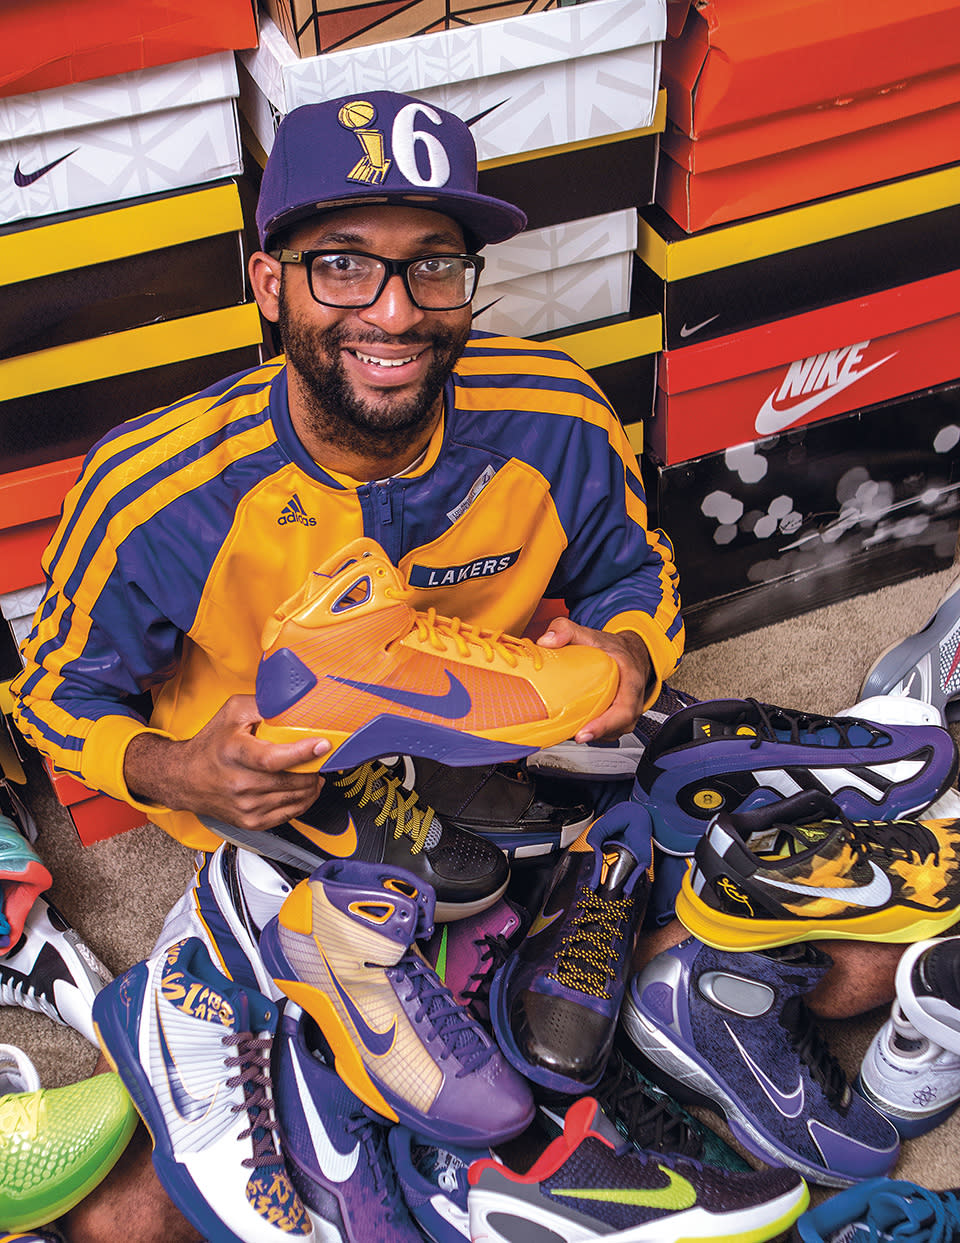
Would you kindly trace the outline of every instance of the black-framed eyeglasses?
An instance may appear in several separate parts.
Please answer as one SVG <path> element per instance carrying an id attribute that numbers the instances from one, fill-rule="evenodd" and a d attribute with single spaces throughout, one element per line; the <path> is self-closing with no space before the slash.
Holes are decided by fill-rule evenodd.
<path id="1" fill-rule="evenodd" d="M 309 289 L 314 300 L 323 305 L 341 309 L 370 307 L 378 300 L 389 278 L 399 275 L 411 302 L 421 310 L 452 310 L 467 306 L 473 298 L 485 261 L 482 256 L 471 254 L 440 254 L 397 260 L 363 252 L 335 250 L 312 250 L 298 251 L 282 249 L 268 252 L 282 263 L 294 263 L 306 266 Z"/>

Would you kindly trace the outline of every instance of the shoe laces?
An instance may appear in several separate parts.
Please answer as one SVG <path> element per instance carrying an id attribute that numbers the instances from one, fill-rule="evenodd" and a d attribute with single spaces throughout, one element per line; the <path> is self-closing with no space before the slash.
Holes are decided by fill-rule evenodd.
<path id="1" fill-rule="evenodd" d="M 530 660 L 538 671 L 543 665 L 543 651 L 530 640 L 507 635 L 502 631 L 479 628 L 456 617 L 447 617 L 439 614 L 432 606 L 426 612 L 414 611 L 413 618 L 419 642 L 428 642 L 437 651 L 446 652 L 448 643 L 453 642 L 460 656 L 469 657 L 472 648 L 480 648 L 484 658 L 489 664 L 499 657 L 511 667 L 517 668 L 521 660 Z M 385 594 L 393 598 L 407 598 L 407 593 L 394 588 L 387 588 Z"/>
<path id="2" fill-rule="evenodd" d="M 418 1024 L 426 1020 L 442 1043 L 441 1061 L 451 1056 L 456 1057 L 462 1064 L 455 1077 L 461 1078 L 482 1068 L 493 1056 L 494 1048 L 484 1036 L 482 1030 L 466 1009 L 456 1001 L 448 988 L 442 984 L 434 971 L 415 952 L 404 955 L 396 965 L 386 968 L 386 976 L 399 987 L 407 985 L 406 1000 L 419 1002 L 413 1021 Z"/>
<path id="3" fill-rule="evenodd" d="M 496 972 L 513 952 L 513 947 L 504 933 L 487 933 L 472 942 L 478 949 L 479 961 L 477 969 L 469 976 L 467 981 L 460 991 L 468 1004 L 484 1013 L 489 1014 L 489 995 L 493 977 Z"/>
<path id="4" fill-rule="evenodd" d="M 8 1006 L 17 1005 L 43 1014 L 62 1025 L 66 1025 L 63 1016 L 52 1001 L 34 984 L 28 982 L 28 978 L 4 978 L 6 973 L 0 964 L 0 1006 Z"/>
<path id="5" fill-rule="evenodd" d="M 749 746 L 754 749 L 766 742 L 785 742 L 781 735 L 786 729 L 789 733 L 789 744 L 803 745 L 803 735 L 816 735 L 822 731 L 829 731 L 839 736 L 839 743 L 831 742 L 833 746 L 852 747 L 848 730 L 855 725 L 870 732 L 871 736 L 868 746 L 872 746 L 888 737 L 883 731 L 867 722 L 857 719 L 835 718 L 813 713 L 799 712 L 767 704 L 748 698 L 745 707 L 731 724 L 747 723 L 756 729 L 756 736 Z"/>
<path id="6" fill-rule="evenodd" d="M 876 1191 L 870 1201 L 861 1224 L 869 1230 L 868 1240 L 897 1240 L 906 1243 L 953 1243 L 960 1232 L 960 1202 L 956 1191 L 936 1192 L 916 1184 L 909 1193 L 885 1191 L 881 1188 Z"/>
<path id="7" fill-rule="evenodd" d="M 423 850 L 436 814 L 431 807 L 419 804 L 417 792 L 404 789 L 398 776 L 392 776 L 381 763 L 368 762 L 334 779 L 334 783 L 348 799 L 356 800 L 361 808 L 370 804 L 380 804 L 380 809 L 375 818 L 375 824 L 380 828 L 389 820 L 393 820 L 393 832 L 395 840 L 405 835 L 411 842 L 411 853 L 416 854 Z"/>
<path id="8" fill-rule="evenodd" d="M 238 1134 L 240 1139 L 251 1138 L 253 1154 L 241 1162 L 245 1168 L 258 1169 L 268 1166 L 283 1167 L 276 1133 L 277 1126 L 271 1092 L 271 1083 L 269 1067 L 272 1036 L 254 1034 L 250 1032 L 236 1032 L 222 1037 L 222 1044 L 227 1047 L 236 1047 L 237 1052 L 223 1059 L 226 1067 L 239 1067 L 241 1072 L 225 1080 L 226 1086 L 231 1088 L 242 1085 L 244 1100 L 232 1106 L 232 1113 L 247 1112 L 251 1124 Z"/>
<path id="9" fill-rule="evenodd" d="M 589 995 L 609 999 L 609 983 L 615 978 L 618 959 L 617 944 L 622 927 L 631 907 L 631 898 L 610 899 L 585 886 L 578 896 L 568 929 L 563 935 L 556 953 L 555 970 L 546 974 L 565 986 Z"/>
<path id="10" fill-rule="evenodd" d="M 854 821 L 849 819 L 838 806 L 831 819 L 820 823 L 841 828 L 852 850 L 859 860 L 866 860 L 878 854 L 888 860 L 905 859 L 909 861 L 930 858 L 934 866 L 938 866 L 940 845 L 936 835 L 921 822 L 912 820 L 876 821 Z M 804 833 L 804 826 L 799 824 L 796 834 L 788 832 L 779 834 L 769 857 L 780 857 L 802 853 L 809 847 L 809 840 Z"/>
<path id="11" fill-rule="evenodd" d="M 699 1135 L 680 1113 L 668 1097 L 655 1093 L 618 1050 L 614 1050 L 602 1079 L 592 1093 L 623 1135 L 640 1148 L 697 1158 L 702 1154 L 702 1144 Z"/>
<path id="12" fill-rule="evenodd" d="M 389 1154 L 386 1126 L 375 1120 L 361 1107 L 350 1114 L 344 1119 L 344 1127 L 347 1133 L 357 1138 L 363 1150 L 365 1160 L 373 1178 L 375 1195 L 386 1210 L 387 1220 L 404 1217 L 407 1212 L 400 1188 L 396 1172 Z"/>
<path id="13" fill-rule="evenodd" d="M 40 1130 L 40 1109 L 45 1094 L 42 1090 L 25 1093 L 12 1093 L 6 1096 L 0 1104 L 0 1137 L 9 1137 L 16 1136 L 19 1142 L 35 1140 Z"/>
<path id="14" fill-rule="evenodd" d="M 792 996 L 785 1003 L 779 1020 L 800 1060 L 808 1069 L 813 1080 L 819 1084 L 828 1100 L 836 1108 L 846 1108 L 851 1098 L 850 1089 L 843 1068 L 830 1051 L 825 1039 L 817 1026 L 813 1015 L 799 996 Z"/>

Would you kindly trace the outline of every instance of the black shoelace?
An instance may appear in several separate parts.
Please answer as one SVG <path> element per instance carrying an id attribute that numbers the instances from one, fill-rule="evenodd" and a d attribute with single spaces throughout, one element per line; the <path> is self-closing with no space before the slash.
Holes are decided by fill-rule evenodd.
<path id="1" fill-rule="evenodd" d="M 779 1021 L 801 1061 L 808 1069 L 813 1080 L 819 1084 L 831 1105 L 837 1109 L 845 1110 L 852 1098 L 844 1070 L 832 1054 L 811 1013 L 800 997 L 794 995 L 784 1004 Z"/>
<path id="2" fill-rule="evenodd" d="M 623 1135 L 641 1148 L 698 1159 L 702 1155 L 702 1142 L 696 1131 L 684 1118 L 669 1099 L 653 1093 L 618 1051 L 612 1054 L 601 1082 L 592 1093 Z"/>
<path id="3" fill-rule="evenodd" d="M 503 933 L 494 934 L 488 933 L 474 941 L 479 951 L 479 968 L 469 976 L 468 981 L 462 990 L 462 994 L 476 1013 L 485 1019 L 489 1014 L 489 995 L 494 974 L 513 952 L 513 945 Z"/>
<path id="4" fill-rule="evenodd" d="M 867 722 L 853 719 L 834 718 L 812 713 L 797 712 L 767 704 L 749 698 L 744 701 L 747 706 L 730 724 L 748 724 L 756 728 L 756 737 L 750 746 L 757 749 L 764 741 L 782 742 L 781 733 L 788 730 L 790 744 L 801 744 L 803 734 L 815 735 L 822 731 L 830 731 L 839 735 L 839 746 L 852 747 L 849 736 L 849 729 L 855 725 L 870 731 L 871 739 L 867 746 L 875 745 L 888 737 L 883 731 Z"/>

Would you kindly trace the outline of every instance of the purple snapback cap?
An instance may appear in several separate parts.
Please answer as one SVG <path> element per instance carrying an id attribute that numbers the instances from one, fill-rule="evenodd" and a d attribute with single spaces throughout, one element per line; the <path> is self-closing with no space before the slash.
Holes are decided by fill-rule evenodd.
<path id="1" fill-rule="evenodd" d="M 526 216 L 518 207 L 478 192 L 476 145 L 467 124 L 453 114 L 403 94 L 386 91 L 373 91 L 295 108 L 281 120 L 262 180 L 256 216 L 261 245 L 268 250 L 273 235 L 300 220 L 324 211 L 364 204 L 397 204 L 438 211 L 458 221 L 481 245 L 507 240 L 526 227 Z"/>

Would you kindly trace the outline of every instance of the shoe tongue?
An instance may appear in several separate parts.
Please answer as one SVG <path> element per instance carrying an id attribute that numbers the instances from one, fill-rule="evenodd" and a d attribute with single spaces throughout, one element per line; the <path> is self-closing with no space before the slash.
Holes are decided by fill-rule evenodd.
<path id="1" fill-rule="evenodd" d="M 603 846 L 599 863 L 597 883 L 594 888 L 599 895 L 610 900 L 616 900 L 622 897 L 626 887 L 636 871 L 637 859 L 622 843 L 608 843 Z"/>
<path id="2" fill-rule="evenodd" d="M 757 738 L 757 731 L 753 726 L 737 721 L 729 722 L 703 717 L 694 717 L 691 724 L 692 736 L 693 741 L 714 740 L 724 738 Z"/>

